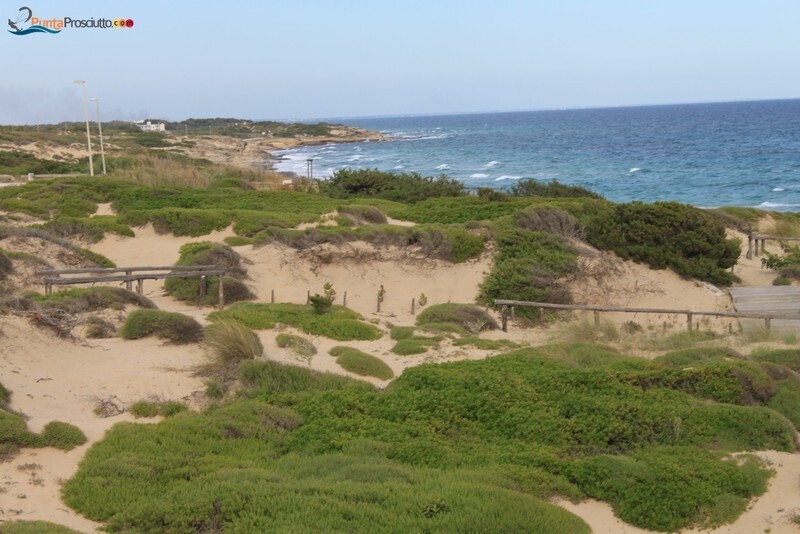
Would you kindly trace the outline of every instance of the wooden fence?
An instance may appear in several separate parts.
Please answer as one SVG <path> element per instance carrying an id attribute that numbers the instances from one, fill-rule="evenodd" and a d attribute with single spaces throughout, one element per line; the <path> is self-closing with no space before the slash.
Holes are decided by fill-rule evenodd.
<path id="1" fill-rule="evenodd" d="M 220 308 L 224 303 L 223 275 L 227 272 L 215 265 L 192 265 L 190 266 L 174 266 L 156 267 L 152 266 L 138 267 L 65 269 L 48 269 L 36 271 L 37 275 L 44 276 L 45 294 L 50 296 L 53 285 L 68 285 L 93 283 L 120 282 L 125 282 L 127 290 L 132 290 L 133 281 L 137 282 L 136 293 L 143 294 L 143 280 L 155 280 L 173 278 L 184 278 L 197 277 L 201 278 L 200 291 L 200 296 L 204 298 L 207 288 L 207 279 L 210 275 L 219 277 L 218 292 L 218 297 Z"/>
<path id="2" fill-rule="evenodd" d="M 748 235 L 748 247 L 746 255 L 747 259 L 751 259 L 759 256 L 759 242 L 761 245 L 761 252 L 765 254 L 765 242 L 768 240 L 772 240 L 781 242 L 786 241 L 800 241 L 800 237 L 782 237 L 758 235 Z"/>
<path id="3" fill-rule="evenodd" d="M 800 314 L 767 314 L 713 311 L 700 311 L 667 309 L 582 305 L 506 300 L 495 300 L 495 305 L 501 306 L 501 319 L 503 332 L 507 332 L 507 326 L 509 314 L 513 314 L 514 307 L 527 307 L 545 309 L 576 310 L 581 311 L 593 311 L 595 324 L 599 324 L 599 316 L 600 312 L 646 313 L 686 315 L 687 319 L 686 323 L 689 331 L 693 330 L 693 316 L 708 316 L 730 318 L 741 318 L 764 319 L 766 331 L 770 331 L 772 319 L 795 319 L 800 321 Z"/>

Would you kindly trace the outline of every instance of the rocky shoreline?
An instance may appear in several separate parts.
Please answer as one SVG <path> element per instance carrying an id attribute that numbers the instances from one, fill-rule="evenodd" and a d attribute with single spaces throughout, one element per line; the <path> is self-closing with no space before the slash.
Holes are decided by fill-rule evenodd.
<path id="1" fill-rule="evenodd" d="M 270 171 L 274 172 L 274 167 L 272 163 L 275 159 L 272 152 L 303 146 L 313 146 L 338 143 L 386 141 L 387 137 L 379 132 L 348 126 L 342 126 L 331 129 L 330 135 L 321 136 L 299 135 L 295 137 L 277 137 L 265 136 L 246 139 L 240 139 L 228 136 L 179 136 L 174 138 L 174 146 L 164 150 L 180 153 L 189 157 L 206 159 L 216 163 L 234 166 L 251 170 Z"/>

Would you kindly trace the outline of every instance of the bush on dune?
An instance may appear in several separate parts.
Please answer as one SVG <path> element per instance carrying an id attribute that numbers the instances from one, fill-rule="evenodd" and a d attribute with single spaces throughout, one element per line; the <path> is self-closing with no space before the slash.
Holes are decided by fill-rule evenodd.
<path id="1" fill-rule="evenodd" d="M 137 310 L 129 314 L 119 333 L 122 338 L 130 340 L 138 339 L 152 335 L 162 338 L 177 344 L 191 343 L 200 341 L 203 337 L 203 328 L 197 321 L 190 317 L 182 314 L 157 310 Z"/>
<path id="2" fill-rule="evenodd" d="M 535 528 L 548 532 L 582 532 L 587 527 L 567 514 L 552 515 L 546 500 L 557 494 L 577 500 L 589 495 L 609 502 L 621 518 L 643 528 L 673 531 L 693 526 L 709 528 L 728 522 L 744 511 L 750 499 L 764 491 L 769 474 L 755 459 L 730 460 L 726 451 L 775 449 L 793 451 L 795 430 L 788 421 L 753 398 L 754 406 L 719 403 L 693 393 L 731 387 L 726 377 L 737 377 L 738 364 L 719 375 L 699 375 L 691 389 L 679 380 L 654 378 L 646 388 L 634 382 L 643 376 L 657 377 L 665 364 L 627 357 L 586 343 L 527 349 L 485 360 L 423 365 L 407 370 L 381 393 L 368 384 L 267 361 L 244 361 L 241 367 L 241 397 L 202 413 L 186 413 L 155 426 L 118 424 L 88 453 L 77 474 L 63 489 L 66 502 L 91 518 L 108 522 L 111 530 L 183 530 L 224 523 L 226 529 L 257 530 L 268 524 L 355 531 L 379 528 L 411 530 L 471 530 L 477 526 L 515 531 Z M 325 495 L 324 507 L 318 503 L 320 493 Z"/>
<path id="3" fill-rule="evenodd" d="M 727 238 L 724 226 L 711 215 L 697 208 L 674 202 L 656 202 L 652 204 L 633 202 L 617 205 L 611 210 L 603 212 L 588 225 L 588 241 L 595 247 L 616 252 L 620 257 L 647 264 L 654 269 L 670 268 L 680 275 L 695 278 L 721 285 L 731 285 L 734 276 L 728 270 L 737 262 L 740 252 L 740 240 Z"/>
<path id="4" fill-rule="evenodd" d="M 228 245 L 205 242 L 198 242 L 185 244 L 180 250 L 180 257 L 176 265 L 182 266 L 193 265 L 214 265 L 220 269 L 224 269 L 227 274 L 222 278 L 224 300 L 225 304 L 247 300 L 251 300 L 256 297 L 241 280 L 246 277 L 246 269 L 242 266 L 241 256 Z M 183 278 L 173 278 L 165 280 L 164 286 L 167 293 L 179 300 L 208 305 L 216 305 L 218 301 L 219 276 L 207 277 L 205 297 L 200 296 L 201 277 Z"/>
<path id="5" fill-rule="evenodd" d="M 463 196 L 466 192 L 463 183 L 443 175 L 436 178 L 422 176 L 416 173 L 401 173 L 385 172 L 374 169 L 342 169 L 337 171 L 328 179 L 320 182 L 319 187 L 321 194 L 334 198 L 369 197 L 381 198 L 398 202 L 413 203 L 429 198 Z"/>

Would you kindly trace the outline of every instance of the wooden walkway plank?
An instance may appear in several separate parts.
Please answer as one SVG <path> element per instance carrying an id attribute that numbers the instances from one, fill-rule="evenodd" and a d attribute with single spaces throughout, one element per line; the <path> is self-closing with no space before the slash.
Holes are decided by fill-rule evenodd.
<path id="1" fill-rule="evenodd" d="M 751 287 L 731 288 L 730 291 L 734 307 L 738 312 L 747 313 L 758 313 L 779 315 L 800 314 L 800 289 L 792 286 L 759 286 Z M 771 328 L 787 331 L 800 331 L 800 320 L 774 319 L 771 324 Z M 742 328 L 746 333 L 762 328 L 764 323 L 756 320 L 739 319 Z"/>

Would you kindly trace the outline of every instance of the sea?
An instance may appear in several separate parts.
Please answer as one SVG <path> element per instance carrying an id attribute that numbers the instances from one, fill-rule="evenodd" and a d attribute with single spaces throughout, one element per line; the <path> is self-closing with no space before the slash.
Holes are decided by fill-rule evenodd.
<path id="1" fill-rule="evenodd" d="M 787 100 L 513 112 L 340 119 L 336 122 L 383 132 L 389 141 L 335 144 L 297 148 L 274 153 L 276 170 L 306 176 L 310 158 L 313 178 L 325 178 L 342 168 L 376 168 L 383 171 L 416 172 L 426 176 L 446 175 L 463 182 L 469 188 L 488 187 L 505 190 L 523 178 L 584 186 L 616 202 L 673 200 L 701 207 L 746 206 L 778 211 L 800 211 L 800 100 Z"/>

